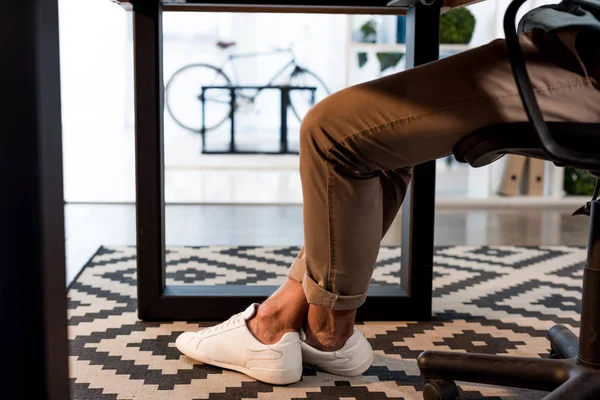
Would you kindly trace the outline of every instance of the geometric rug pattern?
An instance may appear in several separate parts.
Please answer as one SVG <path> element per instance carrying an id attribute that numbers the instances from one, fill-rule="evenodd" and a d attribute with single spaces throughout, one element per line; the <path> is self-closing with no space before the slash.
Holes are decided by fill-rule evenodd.
<path id="1" fill-rule="evenodd" d="M 180 354 L 173 344 L 180 332 L 198 330 L 214 324 L 181 321 L 145 322 L 136 319 L 136 247 L 101 247 L 69 287 L 69 357 L 72 399 L 116 400 L 143 399 L 192 399 L 337 400 L 422 399 L 423 384 L 415 360 L 421 352 L 428 349 L 535 357 L 547 357 L 549 349 L 545 331 L 558 322 L 571 328 L 578 334 L 581 287 L 586 251 L 583 247 L 555 246 L 447 246 L 435 248 L 433 318 L 428 322 L 364 322 L 356 325 L 374 348 L 373 365 L 360 377 L 346 378 L 305 368 L 301 381 L 288 386 L 273 386 L 256 381 L 242 374 L 198 363 Z M 292 246 L 206 246 L 202 247 L 168 247 L 167 252 L 167 283 L 180 285 L 278 285 L 284 281 L 286 272 L 301 248 Z M 458 382 L 462 399 L 540 399 L 546 393 Z M 372 285 L 396 285 L 399 279 L 400 247 L 382 247 L 372 277 Z"/>

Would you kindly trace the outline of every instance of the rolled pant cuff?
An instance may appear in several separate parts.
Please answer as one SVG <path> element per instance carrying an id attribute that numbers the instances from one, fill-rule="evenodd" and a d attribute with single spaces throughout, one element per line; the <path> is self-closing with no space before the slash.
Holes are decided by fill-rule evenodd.
<path id="1" fill-rule="evenodd" d="M 287 277 L 295 280 L 300 283 L 303 281 L 306 270 L 305 260 L 301 258 L 296 258 L 293 262 L 287 273 Z"/>
<path id="2" fill-rule="evenodd" d="M 303 287 L 308 303 L 323 307 L 332 310 L 354 310 L 361 306 L 365 301 L 367 296 L 367 292 L 356 295 L 341 295 L 329 292 L 321 287 L 309 276 L 305 274 L 302 281 Z"/>

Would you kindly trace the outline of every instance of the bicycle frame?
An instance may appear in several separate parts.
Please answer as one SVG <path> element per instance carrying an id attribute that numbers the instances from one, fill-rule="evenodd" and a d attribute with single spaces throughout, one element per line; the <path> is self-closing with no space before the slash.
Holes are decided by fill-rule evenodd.
<path id="1" fill-rule="evenodd" d="M 235 59 L 247 58 L 251 58 L 282 53 L 287 53 L 291 55 L 291 60 L 272 76 L 265 86 L 270 86 L 291 66 L 295 66 L 295 70 L 300 68 L 296 62 L 295 56 L 291 48 L 285 49 L 275 49 L 271 51 L 247 53 L 239 53 L 229 54 L 224 62 L 219 67 L 219 69 L 224 70 L 224 68 L 227 64 L 231 64 L 231 69 L 233 72 L 233 83 L 235 84 L 240 81 L 235 64 Z M 254 95 L 250 96 L 239 94 L 238 97 L 244 97 L 253 102 L 263 89 L 258 89 Z"/>

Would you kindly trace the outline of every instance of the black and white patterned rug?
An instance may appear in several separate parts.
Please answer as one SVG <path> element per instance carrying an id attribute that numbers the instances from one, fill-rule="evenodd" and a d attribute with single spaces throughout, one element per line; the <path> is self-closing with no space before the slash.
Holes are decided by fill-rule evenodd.
<path id="1" fill-rule="evenodd" d="M 434 318 L 428 323 L 396 322 L 368 322 L 357 325 L 375 349 L 373 366 L 360 377 L 346 378 L 305 369 L 301 382 L 285 387 L 276 387 L 255 381 L 241 374 L 197 363 L 180 354 L 174 346 L 175 339 L 182 331 L 193 331 L 212 323 L 188 323 L 181 321 L 162 323 L 138 321 L 136 312 L 135 247 L 101 247 L 69 288 L 69 331 L 72 399 L 114 400 L 119 399 L 193 399 L 336 400 L 421 399 L 423 385 L 415 360 L 421 351 L 431 349 L 538 357 L 546 357 L 549 349 L 545 331 L 556 323 L 564 324 L 578 333 L 581 281 L 586 254 L 585 248 L 560 246 L 518 247 L 453 246 L 436 248 L 434 275 Z M 262 285 L 277 285 L 284 281 L 287 270 L 300 247 L 208 246 L 204 247 L 169 247 L 167 253 L 167 283 L 209 285 L 235 284 Z M 509 399 L 540 399 L 544 394 L 540 392 L 461 383 L 462 398 Z M 399 247 L 382 247 L 373 277 L 373 284 L 393 284 L 398 281 Z"/>

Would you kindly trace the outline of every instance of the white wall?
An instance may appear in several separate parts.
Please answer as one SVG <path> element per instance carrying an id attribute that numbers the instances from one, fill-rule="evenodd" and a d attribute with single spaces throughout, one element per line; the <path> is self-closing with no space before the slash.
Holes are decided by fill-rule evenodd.
<path id="1" fill-rule="evenodd" d="M 126 14 L 120 7 L 105 0 L 59 0 L 59 20 L 62 104 L 62 116 L 63 126 L 68 129 L 79 129 L 82 134 L 91 126 L 103 129 L 122 129 L 124 116 L 123 101 L 126 95 L 127 88 L 125 84 L 127 63 L 126 50 L 127 37 Z"/>
<path id="2" fill-rule="evenodd" d="M 471 43 L 472 46 L 479 46 L 485 44 L 498 37 L 496 30 L 496 26 L 497 0 L 488 0 L 467 7 L 472 12 L 476 19 L 475 29 Z"/>
<path id="3" fill-rule="evenodd" d="M 66 201 L 125 201 L 133 199 L 134 187 L 134 169 L 133 136 L 124 130 L 126 103 L 130 92 L 127 77 L 130 54 L 127 47 L 127 13 L 117 5 L 105 0 L 59 0 L 59 19 L 61 90 L 63 137 L 64 193 Z"/>

